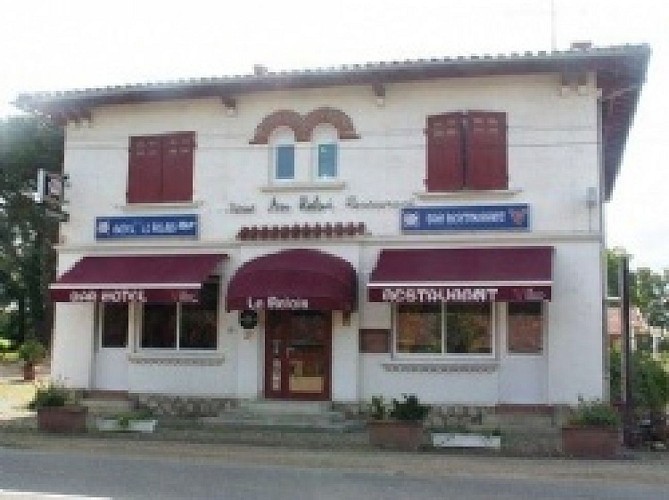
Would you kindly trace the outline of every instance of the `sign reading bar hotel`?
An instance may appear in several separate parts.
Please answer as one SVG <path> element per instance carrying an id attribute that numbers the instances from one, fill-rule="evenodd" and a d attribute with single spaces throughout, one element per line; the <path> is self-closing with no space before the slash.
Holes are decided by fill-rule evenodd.
<path id="1" fill-rule="evenodd" d="M 412 303 L 478 302 L 519 302 L 551 300 L 551 286 L 511 286 L 451 287 L 439 286 L 431 287 L 427 286 L 423 287 L 376 287 L 370 284 L 368 290 L 368 301 L 373 302 Z"/>
<path id="2" fill-rule="evenodd" d="M 419 231 L 448 231 L 471 230 L 527 230 L 529 226 L 529 206 L 525 204 L 518 204 L 508 205 L 473 206 L 417 207 L 405 208 L 401 209 L 401 229 L 406 232 Z"/>
<path id="3" fill-rule="evenodd" d="M 155 216 L 130 216 L 108 217 L 97 217 L 95 223 L 95 239 L 147 238 L 158 237 L 198 237 L 198 216 L 194 214 L 185 214 L 183 215 Z"/>
<path id="4" fill-rule="evenodd" d="M 51 299 L 55 301 L 64 302 L 84 302 L 119 303 L 145 303 L 149 302 L 166 303 L 197 303 L 199 299 L 199 289 L 137 289 L 129 288 L 107 289 L 79 289 L 59 288 L 52 286 L 50 292 Z"/>

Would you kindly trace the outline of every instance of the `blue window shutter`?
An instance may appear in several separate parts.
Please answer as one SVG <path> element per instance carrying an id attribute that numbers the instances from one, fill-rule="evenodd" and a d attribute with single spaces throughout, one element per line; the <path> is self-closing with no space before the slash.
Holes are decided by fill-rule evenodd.
<path id="1" fill-rule="evenodd" d="M 294 179 L 294 145 L 280 145 L 276 147 L 276 179 Z"/>
<path id="2" fill-rule="evenodd" d="M 318 144 L 318 177 L 336 177 L 337 173 L 337 144 L 329 144 Z"/>

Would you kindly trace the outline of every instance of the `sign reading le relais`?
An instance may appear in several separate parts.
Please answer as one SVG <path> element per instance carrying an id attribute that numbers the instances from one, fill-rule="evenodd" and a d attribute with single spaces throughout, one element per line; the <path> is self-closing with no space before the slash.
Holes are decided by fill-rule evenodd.
<path id="1" fill-rule="evenodd" d="M 416 207 L 402 208 L 401 213 L 401 229 L 406 232 L 435 231 L 480 230 L 527 230 L 529 226 L 529 206 L 525 204 L 503 204 L 499 205 L 471 206 L 446 206 Z"/>
<path id="2" fill-rule="evenodd" d="M 147 238 L 164 237 L 197 237 L 199 226 L 198 216 L 194 214 L 184 214 L 182 215 L 138 216 L 127 216 L 97 217 L 95 223 L 95 239 Z"/>

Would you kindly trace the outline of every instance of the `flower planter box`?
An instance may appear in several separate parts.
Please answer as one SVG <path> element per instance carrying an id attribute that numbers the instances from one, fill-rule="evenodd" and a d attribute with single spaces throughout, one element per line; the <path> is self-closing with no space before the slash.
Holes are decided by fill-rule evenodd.
<path id="1" fill-rule="evenodd" d="M 592 458 L 615 458 L 621 453 L 621 435 L 620 430 L 616 427 L 607 427 L 567 426 L 562 428 L 562 450 L 565 455 L 577 457 Z"/>
<path id="2" fill-rule="evenodd" d="M 136 432 L 151 433 L 155 431 L 157 420 L 153 419 L 129 420 L 125 426 L 118 419 L 104 418 L 98 418 L 96 421 L 96 427 L 99 431 L 116 432 Z"/>
<path id="3" fill-rule="evenodd" d="M 411 421 L 392 421 L 380 420 L 378 421 L 368 421 L 367 426 L 369 437 L 370 445 L 407 451 L 417 451 L 423 443 L 423 423 Z"/>
<path id="4" fill-rule="evenodd" d="M 45 407 L 37 409 L 37 415 L 38 429 L 42 431 L 56 433 L 63 433 L 86 432 L 86 426 L 87 408 L 82 406 L 67 405 L 59 407 Z"/>
<path id="5" fill-rule="evenodd" d="M 469 433 L 432 433 L 432 443 L 434 447 L 447 448 L 478 448 L 501 449 L 501 436 L 486 436 L 481 434 Z"/>

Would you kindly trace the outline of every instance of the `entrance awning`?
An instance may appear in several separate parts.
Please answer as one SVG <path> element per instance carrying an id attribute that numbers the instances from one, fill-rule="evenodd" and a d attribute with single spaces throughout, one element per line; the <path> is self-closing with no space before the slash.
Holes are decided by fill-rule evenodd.
<path id="1" fill-rule="evenodd" d="M 356 307 L 356 294 L 357 280 L 355 270 L 350 263 L 338 257 L 315 250 L 297 249 L 283 251 L 256 258 L 241 266 L 230 281 L 227 296 L 227 310 L 263 309 L 308 309 L 353 311 Z"/>
<path id="2" fill-rule="evenodd" d="M 368 284 L 368 301 L 373 302 L 419 303 L 458 302 L 526 301 L 551 300 L 553 247 L 497 247 L 493 248 L 421 249 L 400 250 L 390 249 L 382 250 Z"/>
<path id="3" fill-rule="evenodd" d="M 226 256 L 219 254 L 200 254 L 192 255 L 181 254 L 177 255 L 93 256 L 84 257 L 50 286 L 51 300 L 58 302 L 197 302 L 202 284 Z"/>

